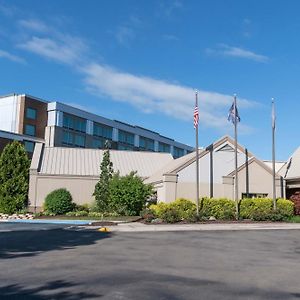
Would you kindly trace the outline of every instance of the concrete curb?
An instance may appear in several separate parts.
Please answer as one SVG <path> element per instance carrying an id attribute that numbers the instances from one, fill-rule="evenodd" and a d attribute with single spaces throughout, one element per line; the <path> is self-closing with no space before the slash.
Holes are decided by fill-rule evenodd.
<path id="1" fill-rule="evenodd" d="M 226 231 L 249 230 L 300 230 L 300 223 L 270 223 L 241 224 L 237 223 L 225 224 L 172 224 L 152 225 L 147 225 L 140 223 L 135 222 L 133 223 L 122 223 L 115 226 L 108 227 L 109 231 L 114 232 L 161 232 L 192 231 Z M 99 226 L 86 226 L 85 229 L 99 229 Z"/>

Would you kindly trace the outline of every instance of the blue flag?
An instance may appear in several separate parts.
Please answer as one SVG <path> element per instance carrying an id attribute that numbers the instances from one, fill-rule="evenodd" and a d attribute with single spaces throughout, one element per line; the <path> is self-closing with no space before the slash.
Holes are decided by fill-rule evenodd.
<path id="1" fill-rule="evenodd" d="M 235 118 L 237 122 L 240 122 L 240 117 L 236 106 L 234 102 L 233 101 L 231 108 L 229 109 L 228 116 L 228 121 L 233 122 L 231 123 L 235 124 Z"/>

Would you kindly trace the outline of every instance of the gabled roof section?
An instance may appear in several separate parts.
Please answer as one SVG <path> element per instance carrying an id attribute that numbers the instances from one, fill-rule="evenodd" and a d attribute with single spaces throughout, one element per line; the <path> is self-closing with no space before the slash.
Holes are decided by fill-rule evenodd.
<path id="1" fill-rule="evenodd" d="M 176 174 L 180 171 L 196 161 L 196 155 L 195 151 L 175 160 L 164 167 L 158 171 L 146 180 L 146 182 L 153 183 L 157 183 L 162 181 L 163 175 L 170 174 Z M 199 149 L 199 158 L 201 158 L 209 153 L 213 150 L 219 150 L 225 147 L 231 147 L 231 145 L 234 145 L 234 140 L 228 136 L 224 136 L 218 140 L 204 149 Z M 238 150 L 245 154 L 245 148 L 238 144 Z M 248 158 L 253 157 L 252 153 L 248 152 Z M 218 148 L 227 142 L 228 143 L 219 149 Z"/>
<path id="2" fill-rule="evenodd" d="M 275 161 L 275 171 L 278 172 L 279 172 L 286 163 L 286 162 L 279 161 Z M 273 169 L 272 165 L 272 161 L 264 160 L 263 161 L 269 168 Z"/>
<path id="3" fill-rule="evenodd" d="M 262 161 L 258 159 L 255 157 L 251 157 L 248 161 L 248 166 L 255 162 L 261 167 L 267 171 L 268 173 L 273 174 L 273 170 Z M 247 164 L 246 161 L 245 163 L 241 165 L 238 169 L 238 172 L 246 168 Z M 235 171 L 233 171 L 226 176 L 227 177 L 233 177 L 235 175 Z M 276 177 L 282 177 L 277 173 L 276 173 Z"/>
<path id="4" fill-rule="evenodd" d="M 299 146 L 296 150 L 288 160 L 279 171 L 280 175 L 287 179 L 289 179 L 300 178 L 300 148 Z"/>
<path id="5" fill-rule="evenodd" d="M 59 176 L 87 176 L 98 177 L 100 173 L 100 165 L 103 158 L 104 150 L 92 149 L 71 148 L 57 147 L 45 147 L 41 154 L 39 174 Z M 174 160 L 171 154 L 167 153 L 131 151 L 110 150 L 110 157 L 113 164 L 114 171 L 119 171 L 121 176 L 128 174 L 132 171 L 136 171 L 139 176 L 143 178 L 147 178 L 158 170 L 163 166 Z"/>

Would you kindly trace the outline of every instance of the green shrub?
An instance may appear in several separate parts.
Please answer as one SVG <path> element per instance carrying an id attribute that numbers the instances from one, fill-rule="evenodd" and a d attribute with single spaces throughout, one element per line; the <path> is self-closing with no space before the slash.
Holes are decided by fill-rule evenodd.
<path id="1" fill-rule="evenodd" d="M 66 216 L 77 217 L 89 216 L 87 215 L 90 214 L 86 211 L 82 210 L 80 211 L 71 211 L 66 213 Z"/>
<path id="2" fill-rule="evenodd" d="M 6 145 L 1 154 L 0 159 L 0 212 L 9 214 L 14 213 L 25 208 L 28 203 L 29 174 L 30 161 L 23 145 L 16 141 L 15 141 L 7 145 Z"/>
<path id="3" fill-rule="evenodd" d="M 142 210 L 140 214 L 140 216 L 145 220 L 143 221 L 148 222 L 150 223 L 154 218 L 155 220 L 155 216 L 152 210 L 148 208 L 147 208 L 143 210 Z"/>
<path id="4" fill-rule="evenodd" d="M 76 211 L 84 211 L 89 212 L 90 210 L 90 205 L 86 203 L 84 204 L 78 205 L 77 203 L 76 207 Z"/>
<path id="5" fill-rule="evenodd" d="M 67 213 L 75 209 L 76 205 L 72 202 L 72 197 L 70 193 L 70 192 L 63 188 L 55 190 L 48 194 L 45 200 L 44 207 L 47 212 L 54 214 L 58 214 L 58 215 Z"/>
<path id="6" fill-rule="evenodd" d="M 289 218 L 293 216 L 294 214 L 294 203 L 292 201 L 284 199 L 278 199 L 277 202 L 277 211 L 285 217 L 285 218 Z"/>
<path id="7" fill-rule="evenodd" d="M 99 212 L 89 212 L 88 215 L 90 217 L 94 217 L 99 218 L 104 216 L 104 214 Z"/>
<path id="8" fill-rule="evenodd" d="M 241 200 L 240 207 L 240 214 L 241 218 L 246 219 L 250 219 L 256 221 L 281 221 L 286 220 L 293 216 L 294 210 L 294 205 L 292 201 L 281 199 L 277 199 L 277 209 L 274 213 L 273 206 L 273 200 L 266 198 L 256 198 L 252 199 L 245 199 Z"/>
<path id="9" fill-rule="evenodd" d="M 133 216 L 139 215 L 142 210 L 145 206 L 147 198 L 153 194 L 153 190 L 152 185 L 144 184 L 141 178 L 137 176 L 135 172 L 131 172 L 129 175 L 123 176 L 118 175 L 120 174 L 115 174 L 112 178 L 109 183 L 109 211 L 116 213 L 120 215 Z"/>
<path id="10" fill-rule="evenodd" d="M 161 202 L 155 205 L 150 205 L 150 209 L 153 213 L 155 217 L 159 218 L 168 223 L 172 223 L 184 220 L 193 222 L 197 220 L 196 209 L 196 204 L 193 202 L 189 200 L 185 199 L 178 199 L 173 202 L 169 203 L 165 203 Z"/>
<path id="11" fill-rule="evenodd" d="M 235 205 L 234 201 L 224 198 L 217 198 L 219 199 L 211 198 L 202 198 L 200 202 L 200 214 L 202 218 L 208 218 L 212 216 L 220 220 L 231 220 L 235 219 Z"/>

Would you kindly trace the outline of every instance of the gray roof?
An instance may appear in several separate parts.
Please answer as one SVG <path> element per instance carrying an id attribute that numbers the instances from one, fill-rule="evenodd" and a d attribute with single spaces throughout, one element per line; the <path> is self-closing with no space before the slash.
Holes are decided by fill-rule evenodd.
<path id="1" fill-rule="evenodd" d="M 287 162 L 275 161 L 275 172 L 278 172 L 286 163 Z M 267 160 L 263 160 L 264 163 L 271 169 L 273 169 L 273 166 L 272 161 Z"/>
<path id="2" fill-rule="evenodd" d="M 292 155 L 282 168 L 279 171 L 280 175 L 287 179 L 299 178 L 300 176 L 300 146 Z"/>
<path id="3" fill-rule="evenodd" d="M 161 181 L 164 174 L 169 174 L 176 173 L 177 169 L 181 168 L 190 162 L 194 161 L 195 157 L 195 151 L 193 152 L 181 157 L 169 162 L 169 163 L 165 165 L 156 172 L 151 175 L 146 181 L 146 183 L 155 183 Z M 204 150 L 200 150 L 199 148 L 199 153 L 200 153 Z"/>
<path id="4" fill-rule="evenodd" d="M 71 148 L 55 147 L 46 147 L 42 152 L 40 148 L 40 155 L 38 155 L 39 147 L 36 148 L 31 166 L 31 170 L 36 170 L 40 165 L 38 173 L 40 174 L 55 175 L 80 176 L 92 176 L 98 177 L 100 173 L 100 166 L 103 156 L 104 150 L 92 149 Z M 110 150 L 110 155 L 113 165 L 114 171 L 119 171 L 121 176 L 128 174 L 132 171 L 137 171 L 138 175 L 144 178 L 148 177 L 174 159 L 170 153 L 145 152 L 139 151 L 130 151 Z"/>

